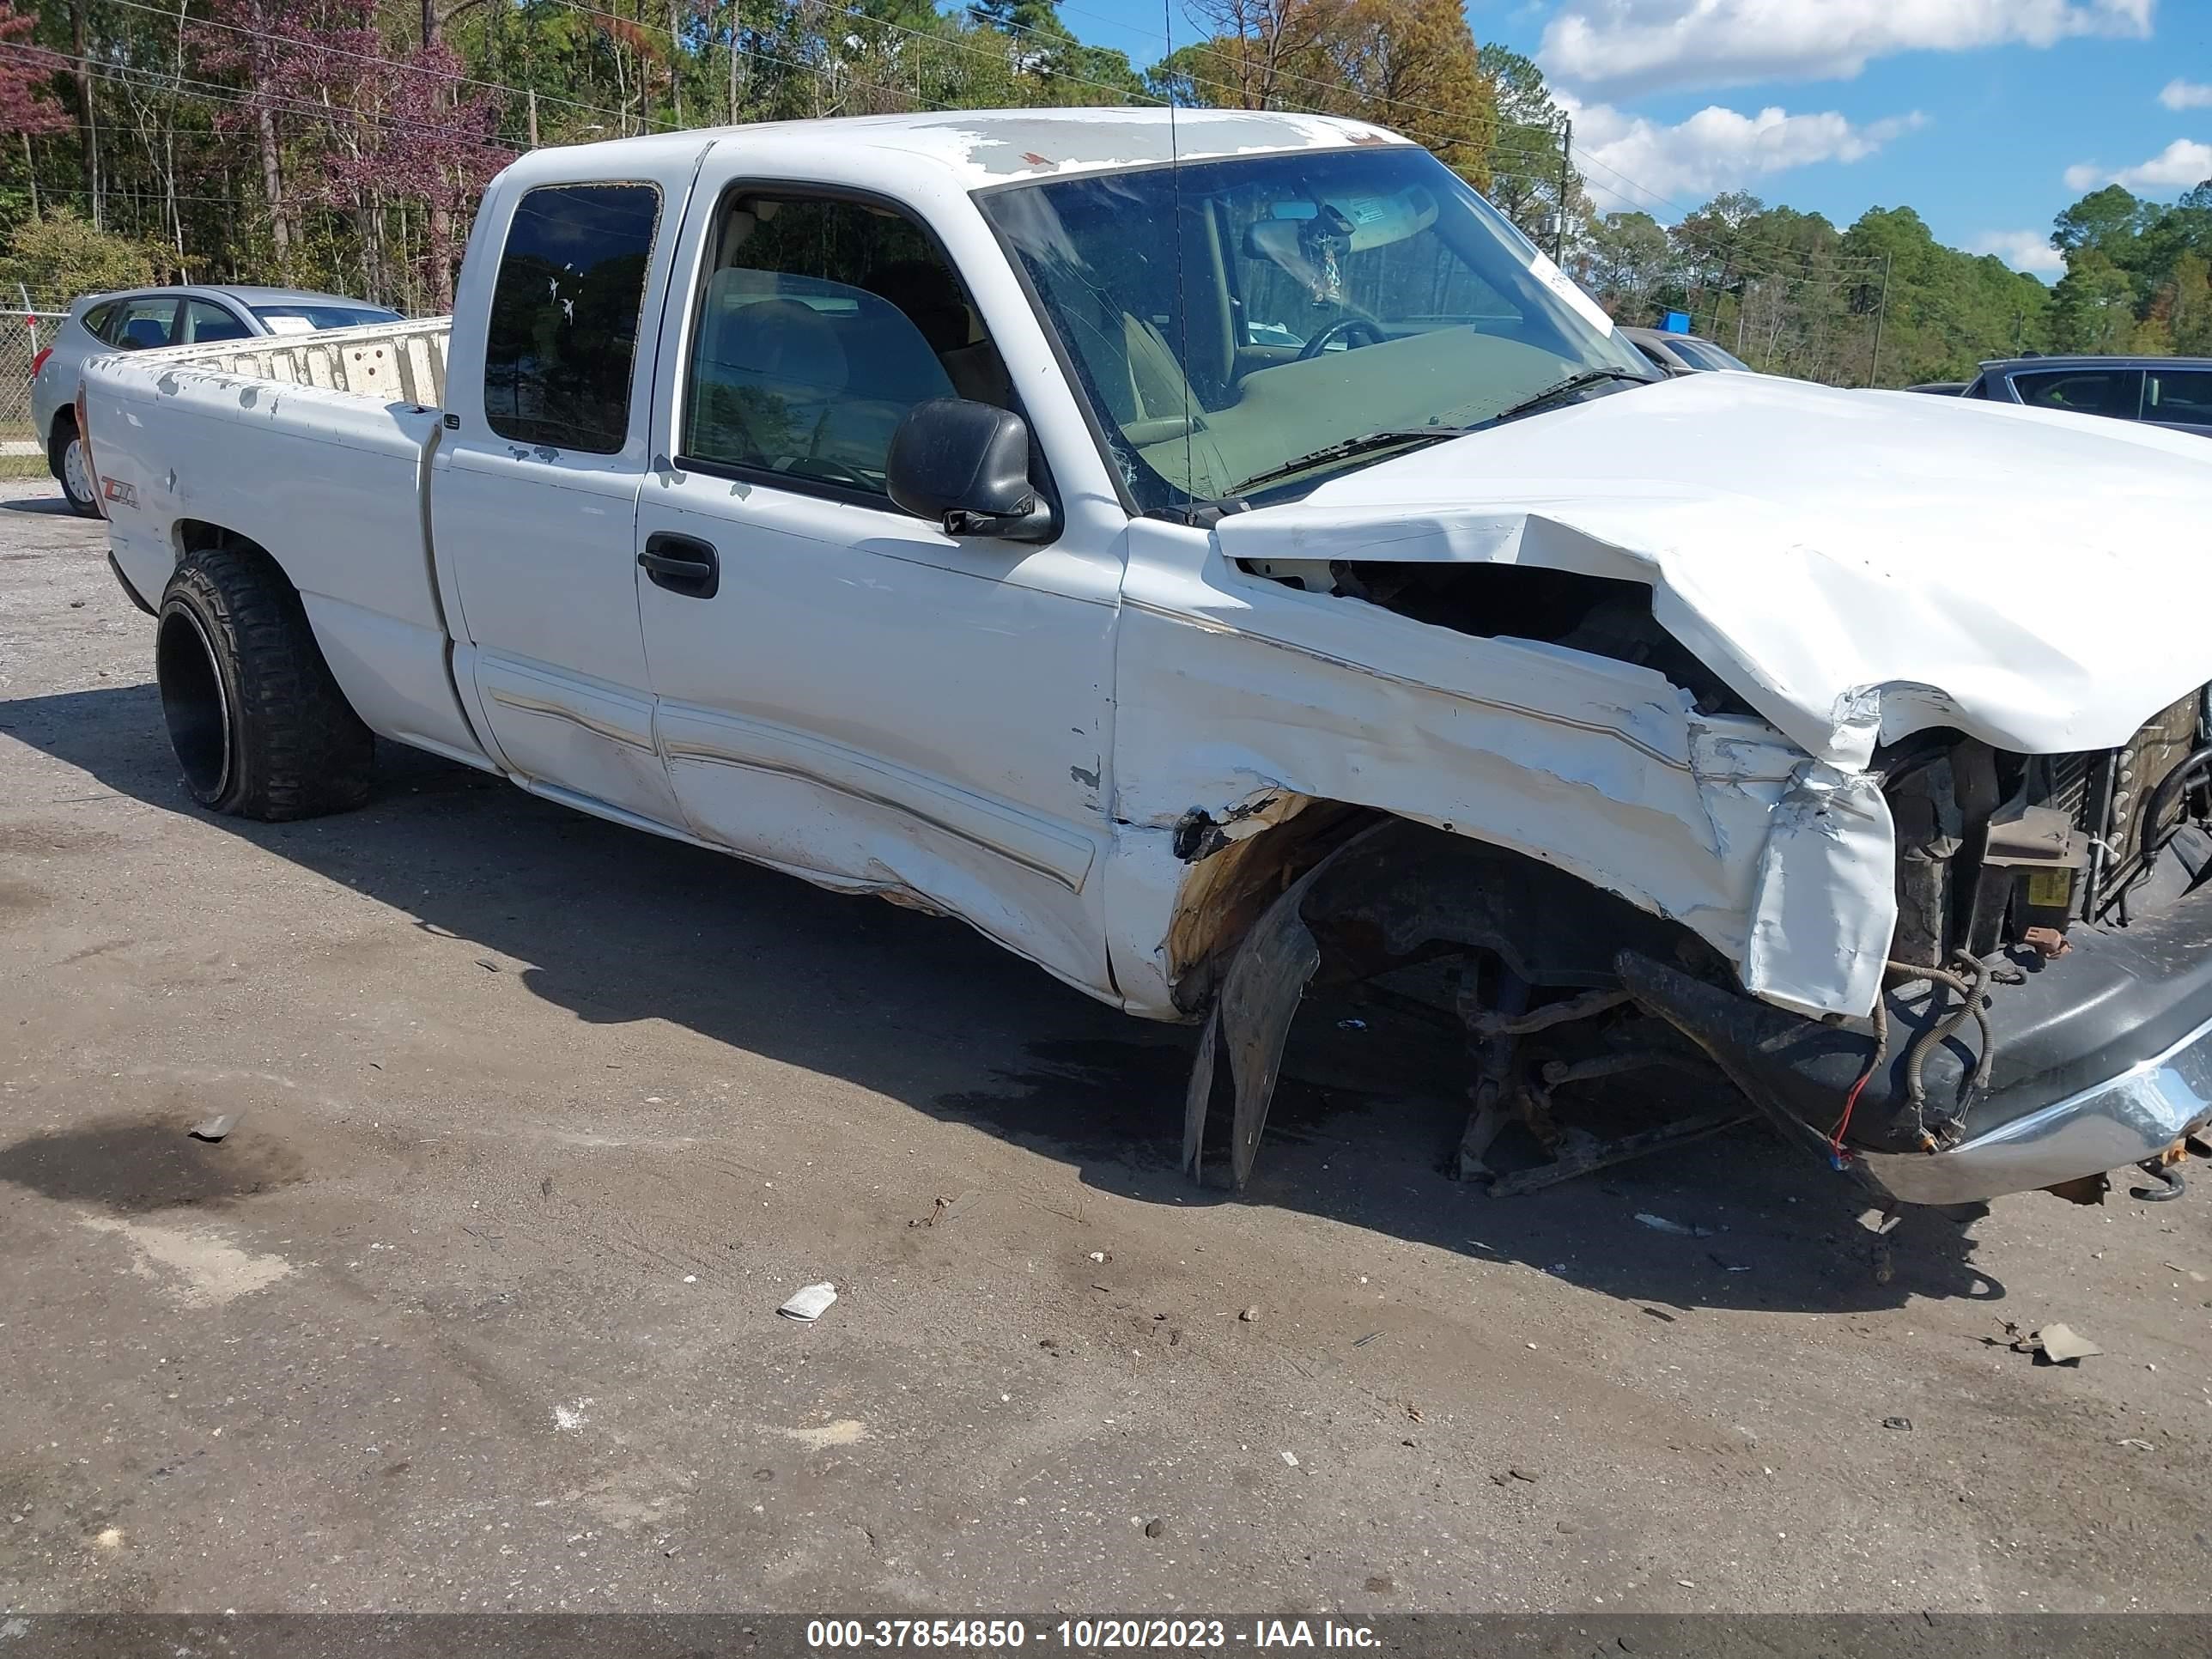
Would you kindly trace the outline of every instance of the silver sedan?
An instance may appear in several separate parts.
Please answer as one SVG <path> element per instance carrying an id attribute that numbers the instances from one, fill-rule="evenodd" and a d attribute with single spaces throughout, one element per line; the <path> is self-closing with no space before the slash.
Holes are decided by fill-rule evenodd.
<path id="1" fill-rule="evenodd" d="M 49 465 L 74 511 L 87 517 L 100 514 L 76 429 L 75 402 L 82 363 L 91 358 L 118 351 L 360 326 L 402 320 L 397 313 L 359 301 L 317 292 L 271 288 L 224 286 L 157 288 L 85 295 L 75 301 L 52 340 L 33 360 L 31 404 L 35 429 L 46 442 Z"/>

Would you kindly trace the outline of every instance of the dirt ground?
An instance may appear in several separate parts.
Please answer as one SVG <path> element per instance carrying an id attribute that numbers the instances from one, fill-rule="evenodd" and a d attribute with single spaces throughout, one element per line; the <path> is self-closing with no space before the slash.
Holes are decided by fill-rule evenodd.
<path id="1" fill-rule="evenodd" d="M 1442 1174 L 1460 1123 L 1449 1055 L 1372 1010 L 1310 1008 L 1252 1190 L 1236 1202 L 1175 1169 L 1188 1036 L 1097 1007 L 955 924 L 848 897 L 574 815 L 464 769 L 386 749 L 376 799 L 356 815 L 284 827 L 212 818 L 177 782 L 150 678 L 150 629 L 107 573 L 102 536 L 35 483 L 0 487 L 0 1609 L 1109 1611 L 2203 1610 L 2212 1607 L 2212 1236 L 2205 1197 L 2084 1209 L 2031 1194 L 1969 1225 L 1917 1216 L 1878 1284 L 1844 1182 L 1753 1128 L 1530 1199 L 1492 1200 Z M 2105 1348 L 2075 1369 L 2042 1365 L 1988 1340 L 2060 1319 Z M 827 1279 L 839 1299 L 813 1327 L 776 1316 L 793 1290 Z M 220 1146 L 183 1133 L 217 1112 L 240 1115 Z M 1711 1232 L 1662 1234 L 1640 1212 Z"/>

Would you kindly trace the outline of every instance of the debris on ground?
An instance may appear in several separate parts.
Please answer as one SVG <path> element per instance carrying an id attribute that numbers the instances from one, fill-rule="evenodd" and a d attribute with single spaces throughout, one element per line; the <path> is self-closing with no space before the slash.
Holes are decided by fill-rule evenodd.
<path id="1" fill-rule="evenodd" d="M 1294 1468 L 1301 1467 L 1298 1458 L 1292 1451 L 1284 1450 L 1279 1454 L 1284 1462 L 1289 1467 Z"/>
<path id="2" fill-rule="evenodd" d="M 2102 1348 L 2063 1323 L 2054 1322 L 2033 1332 L 2024 1332 L 2017 1323 L 2008 1321 L 2003 1324 L 2004 1336 L 1982 1339 L 1990 1346 L 2005 1346 L 2016 1352 L 2036 1356 L 2038 1363 L 2073 1365 L 2084 1358 L 2103 1355 Z"/>
<path id="3" fill-rule="evenodd" d="M 2205 1273 L 2188 1267 L 2178 1262 L 2168 1261 L 2165 1264 L 2170 1270 L 2184 1275 L 2193 1283 L 2207 1283 Z"/>
<path id="4" fill-rule="evenodd" d="M 2147 1451 L 2153 1451 L 2156 1448 L 2149 1440 L 2131 1437 L 2120 1439 L 2116 1443 L 2121 1446 Z"/>
<path id="5" fill-rule="evenodd" d="M 1685 1224 L 1650 1212 L 1637 1212 L 1633 1219 L 1649 1228 L 1668 1235 L 1689 1237 L 1705 1237 L 1712 1236 L 1712 1230 L 1699 1226 Z"/>
<path id="6" fill-rule="evenodd" d="M 209 1142 L 221 1142 L 233 1132 L 238 1121 L 238 1114 L 224 1113 L 207 1119 L 190 1128 L 187 1133 L 192 1138 Z"/>
<path id="7" fill-rule="evenodd" d="M 1911 1420 L 1909 1417 L 1892 1415 L 1883 1419 L 1882 1425 L 1887 1429 L 1905 1431 L 1911 1431 L 1914 1426 Z"/>
<path id="8" fill-rule="evenodd" d="M 489 972 L 499 973 L 503 971 L 502 965 L 491 957 L 481 957 L 476 959 L 477 964 Z"/>
<path id="9" fill-rule="evenodd" d="M 1369 1028 L 1366 1020 L 1355 1018 L 1340 1018 L 1337 1023 L 1338 1029 L 1348 1031 L 1364 1031 Z"/>
<path id="10" fill-rule="evenodd" d="M 951 1201 L 940 1194 L 934 1198 L 932 1212 L 927 1217 L 909 1220 L 907 1224 L 910 1228 L 920 1226 L 935 1226 L 939 1220 L 946 1218 L 951 1208 Z"/>
<path id="11" fill-rule="evenodd" d="M 1381 1336 L 1383 1333 L 1377 1331 L 1370 1333 L 1353 1341 L 1352 1346 L 1355 1347 L 1364 1347 Z"/>
<path id="12" fill-rule="evenodd" d="M 1260 1315 L 1260 1310 L 1257 1304 L 1246 1306 L 1238 1316 L 1241 1322 L 1255 1322 Z"/>
<path id="13" fill-rule="evenodd" d="M 1161 1517 L 1154 1517 L 1146 1522 L 1142 1529 L 1146 1537 L 1157 1539 L 1164 1535 L 1166 1530 L 1166 1522 Z"/>
<path id="14" fill-rule="evenodd" d="M 1753 1270 L 1751 1265 L 1734 1263 L 1717 1252 L 1708 1252 L 1709 1259 L 1725 1272 L 1733 1274 L 1747 1273 Z"/>
<path id="15" fill-rule="evenodd" d="M 1103 1251 L 1093 1251 L 1089 1254 L 1089 1259 L 1095 1263 L 1102 1264 L 1111 1260 L 1110 1253 Z"/>
<path id="16" fill-rule="evenodd" d="M 825 1281 L 804 1286 L 786 1301 L 777 1310 L 781 1316 L 810 1322 L 817 1319 L 838 1297 L 834 1284 Z"/>
<path id="17" fill-rule="evenodd" d="M 2052 1323 L 2043 1328 L 2036 1334 L 2042 1353 L 2050 1363 L 2063 1364 L 2073 1364 L 2084 1358 L 2101 1355 L 2104 1351 L 2093 1341 L 2077 1334 L 2064 1323 Z"/>
<path id="18" fill-rule="evenodd" d="M 1540 1477 L 1534 1473 L 1520 1467 L 1510 1467 L 1507 1471 L 1508 1475 L 1513 1480 L 1529 1484 L 1535 1484 Z"/>

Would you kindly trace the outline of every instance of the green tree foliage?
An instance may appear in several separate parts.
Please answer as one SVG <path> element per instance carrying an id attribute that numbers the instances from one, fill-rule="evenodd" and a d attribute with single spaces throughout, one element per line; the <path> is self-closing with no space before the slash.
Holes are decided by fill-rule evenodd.
<path id="1" fill-rule="evenodd" d="M 1526 234 L 1546 247 L 1551 246 L 1563 217 L 1570 230 L 1590 220 L 1592 206 L 1571 167 L 1567 149 L 1567 117 L 1551 95 L 1537 65 L 1529 58 L 1493 42 L 1480 47 L 1477 66 L 1488 82 L 1496 112 L 1498 131 L 1490 172 L 1489 198 Z"/>
<path id="2" fill-rule="evenodd" d="M 79 293 L 143 284 L 155 279 L 154 262 L 143 243 L 97 228 L 68 208 L 59 207 L 17 225 L 7 240 L 5 254 L 0 254 L 0 295 L 12 292 L 19 283 L 34 293 Z"/>
<path id="3" fill-rule="evenodd" d="M 2208 267 L 2212 267 L 2212 179 L 2193 187 L 2171 206 L 2141 200 L 2117 184 L 2091 193 L 2057 215 L 2051 240 L 2066 260 L 2067 272 L 2053 290 L 2053 345 L 2064 352 L 2212 355 L 2212 288 L 2208 288 Z"/>
<path id="4" fill-rule="evenodd" d="M 1723 193 L 1668 228 L 1641 211 L 1597 212 L 1575 164 L 1564 112 L 1530 58 L 1473 38 L 1460 0 L 1177 0 L 1175 52 L 1149 66 L 1079 40 L 1054 0 L 179 0 L 180 11 L 126 0 L 0 0 L 9 70 L 0 106 L 18 114 L 0 141 L 0 242 L 21 231 L 14 269 L 40 297 L 152 275 L 209 280 L 293 280 L 422 311 L 441 302 L 482 173 L 510 152 L 678 128 L 917 110 L 1158 102 L 1355 115 L 1399 130 L 1434 149 L 1540 244 L 1564 241 L 1566 265 L 1622 321 L 1646 322 L 1671 307 L 1763 369 L 1851 384 L 1958 377 L 1981 358 L 2033 347 L 2212 351 L 2212 185 L 2162 207 L 2109 186 L 2060 215 L 2053 239 L 2070 264 L 2058 289 L 1939 244 L 1910 209 L 1876 210 L 1848 228 L 1741 192 Z"/>

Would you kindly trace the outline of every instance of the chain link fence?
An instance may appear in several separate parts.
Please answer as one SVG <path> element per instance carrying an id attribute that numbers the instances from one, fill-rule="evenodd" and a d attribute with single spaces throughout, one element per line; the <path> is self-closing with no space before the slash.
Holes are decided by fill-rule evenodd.
<path id="1" fill-rule="evenodd" d="M 33 365 L 40 351 L 51 342 L 66 314 L 65 301 L 58 306 L 46 295 L 21 292 L 0 295 L 0 479 L 42 477 L 46 470 L 43 436 L 35 430 L 31 416 L 30 398 Z"/>

